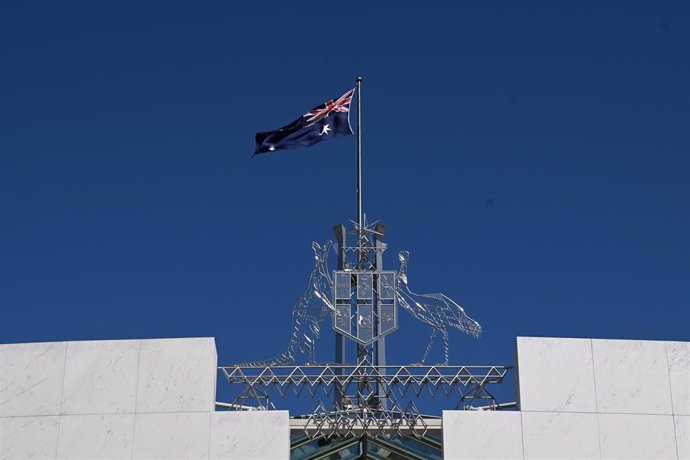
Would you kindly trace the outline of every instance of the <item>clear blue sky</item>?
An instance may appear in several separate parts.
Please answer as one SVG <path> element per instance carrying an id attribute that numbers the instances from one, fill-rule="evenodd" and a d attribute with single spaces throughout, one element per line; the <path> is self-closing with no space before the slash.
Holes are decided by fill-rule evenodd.
<path id="1" fill-rule="evenodd" d="M 353 86 L 356 75 L 364 76 L 364 126 L 365 212 L 389 226 L 387 267 L 397 268 L 395 254 L 401 249 L 411 250 L 410 283 L 419 292 L 443 291 L 460 303 L 486 330 L 479 341 L 453 332 L 450 359 L 456 363 L 512 364 L 515 335 L 690 340 L 690 1 L 682 1 L 558 2 L 315 2 L 3 2 L 0 14 L 0 342 L 201 336 L 216 336 L 221 362 L 257 359 L 277 354 L 287 342 L 292 305 L 304 289 L 311 266 L 311 241 L 331 238 L 331 226 L 355 218 L 355 137 L 342 138 L 307 149 L 252 158 L 254 132 L 278 127 Z M 390 341 L 392 359 L 403 363 L 420 358 L 427 332 L 405 317 Z M 332 345 L 326 333 L 324 351 Z"/>

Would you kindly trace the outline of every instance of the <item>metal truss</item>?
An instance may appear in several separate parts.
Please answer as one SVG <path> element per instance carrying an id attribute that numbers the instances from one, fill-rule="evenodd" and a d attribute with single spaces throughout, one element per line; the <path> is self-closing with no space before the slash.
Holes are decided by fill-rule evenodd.
<path id="1" fill-rule="evenodd" d="M 307 396 L 317 403 L 309 415 L 297 418 L 295 422 L 308 437 L 342 438 L 365 433 L 369 436 L 388 436 L 400 434 L 422 437 L 431 429 L 436 429 L 438 418 L 423 416 L 418 409 L 415 400 L 420 404 L 427 398 L 442 396 L 452 401 L 454 410 L 493 410 L 501 407 L 490 390 L 490 386 L 502 383 L 510 368 L 505 366 L 449 366 L 403 365 L 373 366 L 367 359 L 356 365 L 253 366 L 223 366 L 219 367 L 228 382 L 236 388 L 236 396 L 232 403 L 222 405 L 229 410 L 277 410 L 275 401 L 281 398 Z"/>
<path id="2" fill-rule="evenodd" d="M 377 460 L 403 459 L 418 460 L 442 460 L 443 454 L 442 435 L 440 431 L 440 419 L 438 419 L 439 429 L 424 437 L 415 437 L 403 435 L 394 435 L 385 438 L 379 437 L 371 437 L 364 434 L 340 439 L 309 438 L 303 434 L 293 432 L 291 436 L 291 459 L 298 460 L 355 459 L 363 458 Z"/>

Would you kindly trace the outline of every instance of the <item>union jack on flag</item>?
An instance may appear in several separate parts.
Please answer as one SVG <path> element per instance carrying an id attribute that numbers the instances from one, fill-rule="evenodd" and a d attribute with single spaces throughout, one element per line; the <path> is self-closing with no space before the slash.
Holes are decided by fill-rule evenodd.
<path id="1" fill-rule="evenodd" d="M 336 100 L 330 100 L 318 107 L 306 113 L 303 117 L 309 117 L 306 122 L 305 128 L 312 125 L 323 118 L 327 117 L 332 111 L 345 113 L 349 112 L 349 108 L 354 91 L 354 87 Z"/>
<path id="2" fill-rule="evenodd" d="M 256 133 L 256 147 L 254 155 L 280 150 L 305 148 L 322 141 L 336 137 L 353 134 L 349 120 L 349 113 L 354 91 L 354 87 L 338 98 L 329 100 L 309 111 L 290 124 L 273 131 L 262 132 Z"/>

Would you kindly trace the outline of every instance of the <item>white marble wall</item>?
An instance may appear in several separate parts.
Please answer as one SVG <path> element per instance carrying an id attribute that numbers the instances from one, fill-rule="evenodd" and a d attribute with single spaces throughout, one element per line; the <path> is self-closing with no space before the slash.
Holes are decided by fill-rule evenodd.
<path id="1" fill-rule="evenodd" d="M 667 342 L 667 350 L 673 409 L 674 414 L 681 416 L 690 416 L 690 342 Z"/>
<path id="2" fill-rule="evenodd" d="M 519 382 L 518 398 L 521 417 L 525 458 L 653 458 L 664 459 L 688 458 L 690 434 L 686 421 L 690 399 L 690 343 L 679 342 L 586 339 L 527 338 L 521 336 L 517 341 L 517 370 Z"/>
<path id="3" fill-rule="evenodd" d="M 675 416 L 674 421 L 678 454 L 679 459 L 690 460 L 690 416 Z"/>
<path id="4" fill-rule="evenodd" d="M 451 459 L 485 460 L 494 459 L 523 459 L 523 451 L 520 412 L 493 412 L 443 411 L 442 425 L 444 458 Z"/>
<path id="5" fill-rule="evenodd" d="M 539 411 L 596 412 L 596 396 L 591 339 L 570 339 L 556 340 L 545 338 L 527 338 L 519 337 L 517 341 L 517 369 L 519 380 L 519 399 L 522 410 Z"/>
<path id="6" fill-rule="evenodd" d="M 141 343 L 138 384 L 136 407 L 138 412 L 182 412 L 213 411 L 215 407 L 215 395 L 217 375 L 217 355 L 213 339 L 186 339 L 173 341 L 167 340 L 146 340 Z"/>
<path id="7" fill-rule="evenodd" d="M 138 340 L 0 345 L 0 459 L 31 458 L 147 458 L 196 458 L 289 459 L 289 415 L 280 411 L 230 413 L 214 411 L 217 357 L 213 338 L 190 339 Z M 518 411 L 488 412 L 443 412 L 444 457 L 455 459 L 524 458 L 529 459 L 588 458 L 627 458 L 690 459 L 690 343 L 584 339 L 521 338 L 517 340 Z"/>
<path id="8" fill-rule="evenodd" d="M 35 458 L 33 459 L 55 458 L 58 440 L 59 422 L 60 416 L 20 416 L 18 417 L 0 417 L 0 459 L 7 460 L 14 459 Z"/>
<path id="9" fill-rule="evenodd" d="M 136 427 L 134 434 L 134 459 L 167 459 L 174 458 L 197 459 L 209 459 L 210 427 L 210 412 L 174 412 L 170 413 L 159 413 L 137 414 Z"/>
<path id="10" fill-rule="evenodd" d="M 600 459 L 598 423 L 596 414 L 586 413 L 551 412 L 522 412 L 521 416 L 524 447 L 524 459 L 571 459 L 575 460 Z"/>
<path id="11" fill-rule="evenodd" d="M 0 345 L 0 417 L 15 416 L 48 415 L 56 415 L 60 414 L 63 386 L 67 343 L 41 343 Z"/>
<path id="12" fill-rule="evenodd" d="M 99 459 L 131 458 L 132 454 L 133 440 L 135 428 L 135 414 L 102 414 L 98 415 L 64 415 L 59 418 L 59 434 L 57 446 L 57 458 L 64 459 L 70 458 Z"/>
<path id="13" fill-rule="evenodd" d="M 211 414 L 215 407 L 215 395 L 217 356 L 213 338 L 101 341 L 0 345 L 0 459 L 31 458 L 86 458 L 90 459 L 123 458 L 209 458 Z"/>
<path id="14" fill-rule="evenodd" d="M 662 342 L 619 340 L 592 340 L 592 350 L 594 358 L 594 371 L 596 384 L 597 412 L 620 414 L 672 414 L 672 406 L 666 343 Z"/>
<path id="15" fill-rule="evenodd" d="M 690 459 L 690 343 L 619 340 L 537 338 L 519 337 L 517 341 L 516 369 L 519 411 L 497 413 L 444 411 L 443 419 L 444 458 L 455 459 L 523 458 L 528 459 Z"/>
<path id="16" fill-rule="evenodd" d="M 673 459 L 677 458 L 677 449 L 673 416 L 663 415 L 616 414 L 599 414 L 599 423 L 601 450 L 601 457 L 607 459 Z"/>
<path id="17" fill-rule="evenodd" d="M 289 415 L 287 411 L 258 411 L 254 412 L 216 412 L 211 415 L 211 431 L 210 458 L 218 459 L 269 460 L 288 459 L 290 450 L 290 430 Z"/>
<path id="18" fill-rule="evenodd" d="M 122 341 L 93 341 L 71 342 L 67 344 L 68 352 L 66 356 L 61 410 L 61 414 L 113 414 L 134 413 L 137 396 L 137 382 L 139 370 L 140 340 L 124 340 Z"/>

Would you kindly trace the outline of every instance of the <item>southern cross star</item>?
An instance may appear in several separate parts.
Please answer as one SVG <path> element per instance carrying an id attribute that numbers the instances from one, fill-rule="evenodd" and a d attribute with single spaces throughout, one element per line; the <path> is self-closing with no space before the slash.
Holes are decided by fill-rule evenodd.
<path id="1" fill-rule="evenodd" d="M 321 131 L 319 135 L 324 135 L 324 134 L 328 135 L 329 130 L 330 132 L 329 124 L 324 124 Z"/>

